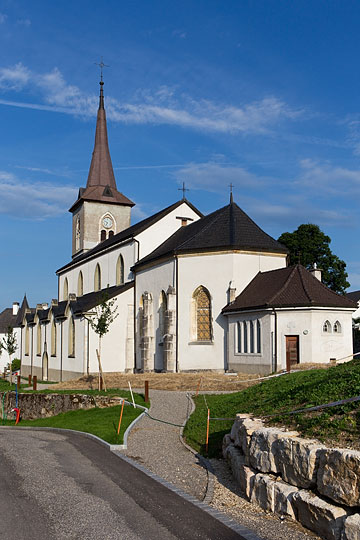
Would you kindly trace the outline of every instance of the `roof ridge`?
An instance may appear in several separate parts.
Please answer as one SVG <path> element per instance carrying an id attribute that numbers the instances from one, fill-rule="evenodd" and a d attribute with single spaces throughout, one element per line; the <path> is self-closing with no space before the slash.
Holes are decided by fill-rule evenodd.
<path id="1" fill-rule="evenodd" d="M 301 282 L 303 286 L 304 291 L 310 302 L 313 303 L 311 299 L 310 293 L 309 293 L 304 280 L 302 272 L 303 269 L 306 270 L 302 265 L 299 264 L 295 267 L 299 269 L 298 270 Z M 320 282 L 319 279 L 318 281 Z M 316 277 L 315 279 L 317 279 Z"/>
<path id="2" fill-rule="evenodd" d="M 296 270 L 296 265 L 295 265 L 289 274 L 282 287 L 269 299 L 268 304 L 270 304 L 275 301 L 276 296 L 277 297 L 284 291 Z M 291 268 L 292 267 L 285 267 L 281 269 L 278 270 L 283 270 Z"/>
<path id="3" fill-rule="evenodd" d="M 204 227 L 197 231 L 191 236 L 178 245 L 176 249 L 177 250 L 193 239 L 199 234 L 204 232 L 205 231 L 219 219 L 221 211 L 228 207 L 226 206 L 211 213 L 196 221 L 189 226 L 187 227 L 191 227 L 193 225 L 198 224 L 202 221 L 200 220 L 205 220 L 211 216 L 212 216 L 217 213 L 218 213 L 214 220 L 208 219 L 208 222 Z M 174 234 L 175 234 L 181 230 L 181 228 L 174 232 Z"/>

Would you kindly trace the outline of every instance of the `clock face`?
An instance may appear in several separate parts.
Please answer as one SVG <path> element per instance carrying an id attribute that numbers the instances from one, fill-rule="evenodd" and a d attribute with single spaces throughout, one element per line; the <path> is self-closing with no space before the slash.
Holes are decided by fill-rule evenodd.
<path id="1" fill-rule="evenodd" d="M 103 226 L 106 228 L 111 228 L 113 223 L 112 219 L 109 217 L 105 217 L 103 220 Z"/>

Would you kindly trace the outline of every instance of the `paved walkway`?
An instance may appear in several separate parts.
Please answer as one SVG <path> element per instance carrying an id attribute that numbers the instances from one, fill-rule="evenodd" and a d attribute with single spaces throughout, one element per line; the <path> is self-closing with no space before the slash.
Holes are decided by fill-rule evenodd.
<path id="1" fill-rule="evenodd" d="M 206 493 L 207 481 L 207 472 L 195 455 L 185 448 L 180 439 L 180 428 L 152 420 L 144 416 L 135 426 L 130 433 L 128 440 L 128 448 L 124 453 L 141 464 L 154 473 L 180 488 L 187 493 L 194 496 L 199 500 L 203 500 Z M 185 392 L 173 392 L 157 390 L 150 390 L 151 407 L 149 412 L 153 418 L 181 425 L 184 423 L 191 409 L 191 403 Z"/>

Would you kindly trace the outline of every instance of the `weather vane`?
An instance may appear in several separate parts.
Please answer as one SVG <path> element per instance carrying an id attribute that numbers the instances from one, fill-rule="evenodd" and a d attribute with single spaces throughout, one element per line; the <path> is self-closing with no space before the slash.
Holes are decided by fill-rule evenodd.
<path id="1" fill-rule="evenodd" d="M 106 67 L 111 67 L 108 65 L 104 64 L 103 60 L 103 56 L 101 56 L 101 60 L 100 63 L 93 63 L 96 65 L 100 67 L 101 73 L 101 82 L 103 82 L 103 68 Z"/>
<path id="2" fill-rule="evenodd" d="M 185 187 L 185 182 L 183 182 L 182 188 L 178 188 L 178 190 L 183 192 L 183 199 L 185 199 L 185 192 L 190 190 Z"/>

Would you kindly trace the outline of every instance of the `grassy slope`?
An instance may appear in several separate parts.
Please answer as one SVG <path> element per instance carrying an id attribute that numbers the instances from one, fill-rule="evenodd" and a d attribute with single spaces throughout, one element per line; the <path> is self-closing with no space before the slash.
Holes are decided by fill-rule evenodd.
<path id="1" fill-rule="evenodd" d="M 295 428 L 306 437 L 315 437 L 325 441 L 338 441 L 342 444 L 358 445 L 360 421 L 360 402 L 331 408 L 318 412 L 288 416 L 280 414 L 295 409 L 312 406 L 360 395 L 360 359 L 325 370 L 321 369 L 295 373 L 271 379 L 240 392 L 222 395 L 207 395 L 206 400 L 210 409 L 210 417 L 233 417 L 239 412 L 245 412 L 260 416 L 275 415 L 268 423 L 285 425 Z M 188 443 L 201 453 L 205 453 L 205 444 L 207 409 L 204 398 L 201 394 L 196 400 L 196 409 L 186 425 L 185 436 Z M 210 421 L 209 455 L 218 456 L 224 434 L 229 432 L 233 421 Z"/>
<path id="2" fill-rule="evenodd" d="M 86 410 L 69 411 L 52 417 L 33 420 L 22 420 L 19 425 L 21 426 L 44 427 L 54 427 L 78 430 L 94 434 L 112 444 L 121 444 L 123 441 L 123 434 L 132 421 L 143 412 L 142 410 L 125 405 L 123 415 L 120 433 L 117 437 L 117 430 L 120 414 L 121 406 L 116 406 L 105 408 L 97 408 Z M 68 390 L 55 393 L 99 395 L 114 395 L 126 398 L 126 400 L 131 401 L 130 392 L 116 389 L 109 389 L 108 392 L 92 390 L 94 391 L 80 391 Z M 135 403 L 143 406 L 147 406 L 143 395 L 134 393 L 134 397 Z M 9 385 L 7 382 L 7 387 L 0 387 L 0 391 L 9 390 Z M 50 389 L 38 393 L 53 393 Z M 8 421 L 5 425 L 14 425 L 14 421 Z"/>

